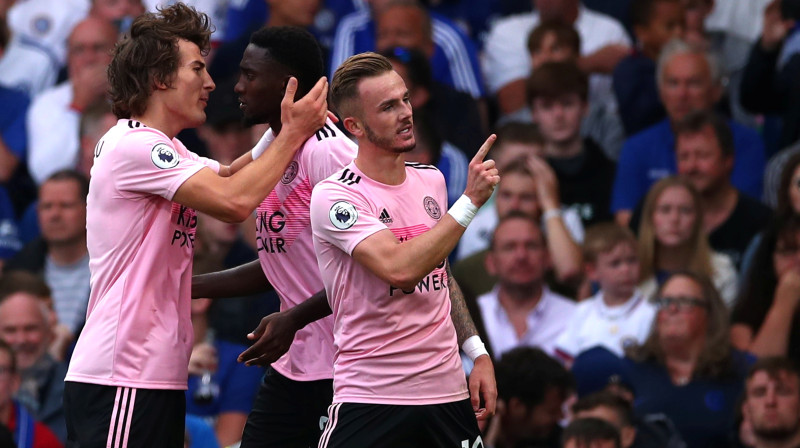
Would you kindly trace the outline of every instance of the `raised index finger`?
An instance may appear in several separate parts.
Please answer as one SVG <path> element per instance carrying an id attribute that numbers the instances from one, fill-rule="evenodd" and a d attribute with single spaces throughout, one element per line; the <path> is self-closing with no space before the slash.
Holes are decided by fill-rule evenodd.
<path id="1" fill-rule="evenodd" d="M 480 148 L 471 161 L 481 163 L 492 146 L 496 139 L 496 134 L 491 134 Z"/>

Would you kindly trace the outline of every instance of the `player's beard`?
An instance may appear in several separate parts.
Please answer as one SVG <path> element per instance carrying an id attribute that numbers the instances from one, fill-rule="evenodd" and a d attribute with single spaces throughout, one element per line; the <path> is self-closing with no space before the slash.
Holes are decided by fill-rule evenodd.
<path id="1" fill-rule="evenodd" d="M 365 122 L 364 125 L 367 140 L 376 146 L 390 151 L 396 153 L 407 153 L 414 149 L 416 145 L 416 141 L 414 140 L 407 142 L 406 146 L 393 146 L 393 137 L 388 137 L 380 136 L 374 132 Z"/>

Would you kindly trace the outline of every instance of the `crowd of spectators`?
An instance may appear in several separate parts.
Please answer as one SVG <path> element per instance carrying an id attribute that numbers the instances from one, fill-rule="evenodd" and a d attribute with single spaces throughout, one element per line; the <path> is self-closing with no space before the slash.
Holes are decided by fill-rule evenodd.
<path id="1" fill-rule="evenodd" d="M 208 101 L 206 124 L 179 136 L 191 151 L 227 163 L 249 150 L 264 130 L 244 128 L 235 91 L 239 61 L 252 32 L 262 26 L 292 25 L 308 29 L 321 42 L 330 72 L 355 52 L 376 51 L 387 57 L 406 83 L 414 113 L 417 146 L 407 159 L 437 166 L 446 179 L 450 204 L 464 191 L 467 162 L 490 132 L 498 137 L 491 154 L 502 176 L 493 198 L 480 210 L 450 259 L 476 325 L 497 367 L 498 414 L 483 427 L 486 447 L 794 447 L 800 443 L 800 171 L 800 23 L 799 0 L 184 0 L 208 14 L 215 28 L 208 65 L 217 87 Z M 72 346 L 84 323 L 90 288 L 89 256 L 86 247 L 86 199 L 93 157 L 103 149 L 98 140 L 116 121 L 107 99 L 109 54 L 137 15 L 169 2 L 165 0 L 0 0 L 0 289 L 0 446 L 9 438 L 19 447 L 61 447 L 66 433 L 59 399 Z M 258 295 L 194 303 L 194 341 L 187 398 L 187 447 L 223 447 L 237 444 L 263 371 L 235 362 L 262 316 L 278 310 L 274 291 Z M 255 219 L 230 225 L 199 215 L 194 273 L 217 271 L 256 259 Z"/>

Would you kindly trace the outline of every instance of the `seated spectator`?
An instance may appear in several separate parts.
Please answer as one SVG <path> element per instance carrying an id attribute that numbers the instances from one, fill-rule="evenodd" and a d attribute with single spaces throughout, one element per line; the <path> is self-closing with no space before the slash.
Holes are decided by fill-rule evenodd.
<path id="1" fill-rule="evenodd" d="M 621 440 L 619 431 L 610 423 L 602 419 L 590 417 L 574 419 L 565 429 L 562 438 L 564 448 L 622 448 Z"/>
<path id="2" fill-rule="evenodd" d="M 751 368 L 747 377 L 742 408 L 744 423 L 751 428 L 754 441 L 753 448 L 792 448 L 800 445 L 800 370 L 795 361 L 782 357 L 768 357 L 758 360 Z"/>
<path id="3" fill-rule="evenodd" d="M 89 256 L 86 241 L 86 202 L 88 191 L 88 181 L 83 175 L 71 170 L 63 170 L 53 174 L 41 186 L 39 191 L 38 214 L 42 236 L 27 244 L 18 255 L 7 264 L 6 271 L 22 270 L 30 272 L 41 277 L 52 290 L 54 306 L 59 321 L 67 327 L 73 336 L 77 336 L 84 324 L 89 297 L 90 283 Z"/>
<path id="4" fill-rule="evenodd" d="M 599 418 L 613 425 L 620 433 L 621 448 L 676 448 L 680 446 L 685 446 L 675 432 L 673 426 L 666 426 L 661 424 L 663 420 L 651 418 L 646 419 L 635 416 L 632 408 L 632 404 L 620 395 L 609 390 L 593 393 L 581 398 L 571 406 L 572 418 L 576 419 L 591 418 Z"/>
<path id="5" fill-rule="evenodd" d="M 768 162 L 765 170 L 764 181 L 764 189 L 762 199 L 763 203 L 777 210 L 781 215 L 780 207 L 781 197 L 785 196 L 786 190 L 783 184 L 783 174 L 785 169 L 790 169 L 793 174 L 795 170 L 800 164 L 800 140 L 798 142 L 780 151 L 771 157 Z M 794 188 L 794 184 L 788 187 Z"/>
<path id="6" fill-rule="evenodd" d="M 78 161 L 75 169 L 87 178 L 90 178 L 95 155 L 98 150 L 98 142 L 107 131 L 116 124 L 117 119 L 111 110 L 111 105 L 103 99 L 89 106 L 81 116 L 79 131 L 80 141 L 80 149 Z M 211 114 L 211 109 L 207 108 L 207 114 Z"/>
<path id="7" fill-rule="evenodd" d="M 590 138 L 582 138 L 580 132 L 581 124 L 587 109 L 588 78 L 573 64 L 568 62 L 552 62 L 539 67 L 527 81 L 528 98 L 533 118 L 543 136 L 545 157 L 554 170 L 560 186 L 562 205 L 579 213 L 584 226 L 611 219 L 610 209 L 611 189 L 614 179 L 615 165 L 605 155 L 600 147 Z"/>
<path id="8" fill-rule="evenodd" d="M 27 116 L 27 127 L 29 146 L 27 157 L 28 167 L 32 177 L 37 184 L 41 184 L 53 173 L 62 169 L 75 168 L 79 158 L 79 124 L 81 112 L 93 103 L 106 95 L 108 88 L 106 69 L 111 59 L 111 51 L 117 39 L 117 30 L 109 21 L 91 16 L 77 24 L 70 35 L 68 43 L 68 80 L 42 93 L 34 99 Z"/>
<path id="9" fill-rule="evenodd" d="M 782 116 L 782 129 L 779 141 L 779 147 L 783 148 L 800 140 L 800 86 L 796 81 L 800 73 L 800 52 L 796 52 L 783 60 L 779 60 L 786 39 L 794 29 L 797 18 L 784 14 L 789 12 L 790 8 L 782 9 L 780 0 L 771 1 L 763 13 L 763 27 L 760 38 L 753 45 L 743 73 L 740 92 L 742 105 L 749 111 L 755 113 L 778 114 Z"/>
<path id="10" fill-rule="evenodd" d="M 76 24 L 86 17 L 90 9 L 92 2 L 76 0 L 41 0 L 33 2 L 14 2 L 7 14 L 9 28 L 12 35 L 18 35 L 51 55 L 58 71 L 68 58 L 67 39 Z"/>
<path id="11" fill-rule="evenodd" d="M 390 25 L 398 31 L 407 27 L 416 29 L 418 39 L 425 39 L 434 79 L 469 94 L 474 98 L 484 97 L 486 93 L 484 88 L 475 45 L 457 25 L 449 19 L 436 13 L 429 13 L 414 0 L 369 1 L 369 9 L 354 12 L 342 18 L 335 34 L 330 63 L 330 73 L 333 74 L 340 64 L 354 54 L 397 46 L 414 47 L 407 43 L 388 40 L 383 48 L 377 45 L 379 18 L 390 8 L 396 8 L 392 15 L 385 17 L 384 27 L 390 27 L 389 20 L 397 19 Z"/>
<path id="12" fill-rule="evenodd" d="M 574 382 L 569 372 L 557 361 L 549 357 L 539 349 L 527 347 L 520 347 L 505 353 L 495 367 L 498 394 L 497 411 L 484 434 L 484 445 L 499 448 L 530 447 L 534 446 L 543 448 L 560 447 L 561 428 L 558 423 L 564 418 L 563 404 L 574 388 Z"/>
<path id="13" fill-rule="evenodd" d="M 575 305 L 572 301 L 551 291 L 545 281 L 545 274 L 550 265 L 545 236 L 537 223 L 528 215 L 513 211 L 501 219 L 494 233 L 486 259 L 486 270 L 499 280 L 493 290 L 476 298 L 477 310 L 472 317 L 483 337 L 491 354 L 497 359 L 507 351 L 519 346 L 537 347 L 549 354 L 554 354 L 556 337 L 562 333 L 568 320 L 574 313 Z"/>
<path id="14" fill-rule="evenodd" d="M 687 271 L 681 271 L 672 275 L 657 292 L 654 300 L 659 309 L 652 332 L 644 344 L 628 349 L 626 358 L 620 359 L 601 347 L 592 355 L 592 366 L 583 366 L 590 369 L 608 370 L 610 365 L 619 370 L 622 383 L 630 385 L 636 394 L 635 413 L 641 416 L 662 413 L 671 419 L 689 447 L 729 447 L 729 433 L 733 427 L 736 404 L 744 385 L 744 379 L 751 357 L 732 348 L 728 334 L 728 312 L 708 276 Z"/>
<path id="15" fill-rule="evenodd" d="M 0 339 L 12 347 L 16 355 L 21 381 L 16 397 L 37 420 L 45 424 L 58 438 L 62 443 L 66 440 L 66 424 L 62 401 L 67 365 L 54 359 L 48 351 L 50 341 L 54 337 L 52 325 L 54 320 L 50 311 L 39 296 L 39 290 L 47 286 L 40 283 L 40 287 L 33 290 L 28 283 L 16 281 L 12 278 L 3 282 L 0 300 Z"/>
<path id="16" fill-rule="evenodd" d="M 588 278 L 599 285 L 599 291 L 592 297 L 577 304 L 576 310 L 567 323 L 565 329 L 556 341 L 556 354 L 570 364 L 582 351 L 599 345 L 622 357 L 626 347 L 643 342 L 650 332 L 656 309 L 637 289 L 639 278 L 639 264 L 636 238 L 630 230 L 615 223 L 601 223 L 589 228 L 583 246 L 583 257 Z"/>
<path id="17" fill-rule="evenodd" d="M 676 142 L 676 152 L 678 172 L 692 183 L 703 199 L 703 226 L 712 249 L 729 256 L 738 269 L 747 246 L 751 240 L 769 221 L 772 212 L 757 200 L 743 193 L 731 184 L 730 179 L 735 160 L 733 136 L 727 123 L 712 112 L 695 112 L 688 115 L 675 126 Z"/>
<path id="18" fill-rule="evenodd" d="M 721 96 L 720 73 L 717 61 L 707 53 L 679 40 L 672 40 L 663 50 L 659 60 L 657 77 L 659 88 L 659 94 L 667 112 L 667 119 L 629 138 L 624 145 L 618 162 L 611 207 L 619 223 L 628 224 L 633 210 L 654 182 L 677 172 L 674 126 L 692 111 L 710 111 Z M 756 198 L 760 196 L 765 159 L 763 143 L 755 132 L 729 120 L 734 140 L 734 164 L 730 182 L 742 192 Z"/>
<path id="19" fill-rule="evenodd" d="M 580 37 L 573 27 L 558 21 L 541 22 L 531 33 L 527 44 L 531 59 L 531 69 L 535 73 L 538 68 L 550 62 L 572 62 L 577 63 L 580 53 Z M 610 159 L 616 160 L 625 138 L 624 130 L 616 109 L 589 89 L 586 101 L 588 105 L 583 118 L 580 129 L 582 137 L 593 139 Z M 533 120 L 529 97 L 523 107 L 516 111 L 500 118 L 499 123 L 514 121 L 529 122 Z"/>
<path id="20" fill-rule="evenodd" d="M 613 72 L 613 86 L 618 106 L 619 113 L 627 135 L 631 136 L 661 121 L 667 116 L 659 97 L 656 79 L 656 63 L 663 47 L 670 39 L 683 38 L 685 30 L 685 18 L 682 0 L 638 0 L 631 3 L 631 15 L 634 32 L 638 45 L 631 54 L 622 59 Z"/>
<path id="21" fill-rule="evenodd" d="M 579 0 L 532 0 L 536 11 L 508 17 L 498 20 L 492 28 L 485 43 L 482 67 L 489 91 L 496 96 L 501 115 L 511 113 L 524 106 L 525 79 L 530 75 L 531 65 L 526 47 L 526 40 L 530 33 L 540 22 L 553 21 L 560 21 L 574 27 L 580 35 L 582 55 L 578 64 L 587 74 L 596 74 L 591 81 L 591 90 L 608 102 L 613 102 L 610 74 L 621 58 L 629 53 L 630 40 L 621 24 L 610 17 L 593 11 L 582 6 Z"/>
<path id="22" fill-rule="evenodd" d="M 238 355 L 245 350 L 247 346 L 224 341 L 215 337 L 213 330 L 208 329 L 207 314 L 211 299 L 198 299 L 192 301 L 192 322 L 196 342 L 193 348 L 189 363 L 188 389 L 186 393 L 186 413 L 213 420 L 216 437 L 221 446 L 227 447 L 240 442 L 243 430 L 262 377 L 263 369 L 251 368 L 237 362 Z"/>
<path id="23" fill-rule="evenodd" d="M 794 358 L 800 354 L 800 325 L 797 320 L 797 312 L 800 294 L 800 215 L 792 214 L 779 217 L 763 234 L 760 245 L 755 254 L 743 283 L 737 303 L 732 314 L 731 340 L 735 347 L 752 352 L 758 356 L 788 356 Z"/>
<path id="24" fill-rule="evenodd" d="M 394 69 L 403 79 L 409 92 L 409 101 L 415 113 L 424 109 L 434 128 L 440 136 L 470 157 L 474 156 L 474 148 L 479 148 L 487 135 L 485 119 L 481 115 L 478 102 L 468 94 L 460 91 L 433 79 L 429 61 L 419 50 L 402 47 L 394 47 L 380 52 L 391 61 Z"/>
<path id="25" fill-rule="evenodd" d="M 6 440 L 0 437 L 0 446 L 22 448 L 61 448 L 63 445 L 48 427 L 36 419 L 31 414 L 26 408 L 13 398 L 17 393 L 20 383 L 20 375 L 17 368 L 17 363 L 14 351 L 8 343 L 0 339 L 0 422 L 12 432 L 13 438 L 12 445 Z"/>
<path id="26" fill-rule="evenodd" d="M 729 257 L 711 251 L 707 238 L 703 230 L 703 216 L 702 199 L 690 182 L 684 178 L 670 177 L 661 180 L 652 187 L 645 200 L 639 231 L 639 251 L 641 267 L 640 280 L 640 288 L 645 297 L 650 297 L 653 293 L 673 272 L 688 268 L 711 278 L 716 288 L 726 304 L 731 308 L 736 298 L 737 288 L 737 277 L 735 269 Z"/>
<path id="27" fill-rule="evenodd" d="M 477 296 L 488 292 L 496 281 L 491 272 L 487 272 L 485 260 L 488 253 L 485 247 L 489 246 L 498 222 L 513 212 L 517 212 L 528 216 L 536 222 L 540 222 L 547 236 L 547 249 L 551 258 L 556 281 L 568 283 L 577 279 L 581 274 L 580 257 L 580 249 L 575 242 L 583 238 L 583 228 L 576 213 L 568 209 L 563 211 L 560 205 L 557 180 L 552 170 L 542 159 L 535 156 L 509 163 L 504 171 L 496 193 L 495 203 L 482 207 L 461 239 L 459 250 L 459 257 L 463 253 L 465 257 L 460 259 L 454 270 L 454 275 L 467 295 Z"/>

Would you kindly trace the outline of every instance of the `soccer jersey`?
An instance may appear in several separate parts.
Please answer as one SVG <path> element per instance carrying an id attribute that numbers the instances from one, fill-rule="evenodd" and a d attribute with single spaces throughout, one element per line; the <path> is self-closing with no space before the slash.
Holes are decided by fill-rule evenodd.
<path id="1" fill-rule="evenodd" d="M 87 242 L 90 259 L 91 289 L 86 322 L 72 356 L 66 380 L 101 385 L 151 389 L 185 389 L 193 337 L 190 315 L 190 297 L 192 257 L 197 220 L 194 210 L 171 201 L 177 189 L 190 177 L 206 166 L 219 171 L 218 162 L 199 157 L 185 148 L 181 142 L 133 120 L 123 119 L 108 131 L 96 146 L 87 205 Z"/>
<path id="2" fill-rule="evenodd" d="M 256 223 L 258 256 L 265 274 L 280 296 L 282 310 L 294 307 L 324 288 L 317 264 L 311 234 L 310 205 L 312 190 L 315 185 L 341 169 L 353 160 L 357 153 L 357 146 L 350 140 L 329 120 L 295 155 L 278 184 L 258 208 Z M 298 381 L 311 381 L 331 378 L 333 374 L 333 318 L 329 316 L 311 323 L 298 331 L 288 352 L 273 364 L 273 368 L 288 378 Z"/>
<path id="3" fill-rule="evenodd" d="M 385 185 L 370 179 L 352 163 L 316 186 L 312 194 L 311 218 L 315 251 L 333 314 L 336 355 L 334 365 L 334 402 L 401 405 L 437 404 L 462 400 L 469 397 L 458 351 L 456 333 L 450 317 L 450 304 L 444 260 L 413 289 L 404 291 L 383 281 L 351 256 L 357 245 L 371 235 L 389 228 L 401 244 L 431 229 L 443 216 L 447 202 L 446 189 L 442 174 L 430 165 L 405 164 L 406 179 L 399 185 Z"/>
<path id="4" fill-rule="evenodd" d="M 570 316 L 565 329 L 557 339 L 555 344 L 557 356 L 571 360 L 582 352 L 595 346 L 602 346 L 620 357 L 624 355 L 624 350 L 631 345 L 643 343 L 649 334 L 657 309 L 638 291 L 625 303 L 618 306 L 610 307 L 604 303 L 601 290 L 594 296 L 578 304 L 574 314 Z"/>

